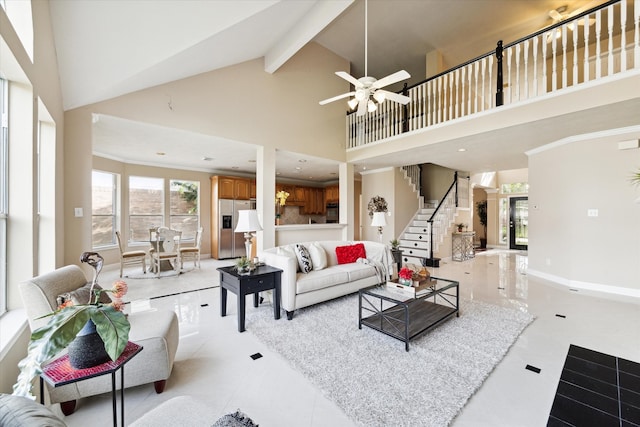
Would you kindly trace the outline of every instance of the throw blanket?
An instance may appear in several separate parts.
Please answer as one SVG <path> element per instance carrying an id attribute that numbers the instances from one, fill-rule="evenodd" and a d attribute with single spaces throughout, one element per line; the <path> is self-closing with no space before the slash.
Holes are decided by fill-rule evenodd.
<path id="1" fill-rule="evenodd" d="M 377 277 L 379 284 L 387 281 L 389 277 L 389 273 L 384 263 L 374 260 L 366 258 L 358 258 L 356 262 L 364 264 L 373 266 L 376 272 Z"/>

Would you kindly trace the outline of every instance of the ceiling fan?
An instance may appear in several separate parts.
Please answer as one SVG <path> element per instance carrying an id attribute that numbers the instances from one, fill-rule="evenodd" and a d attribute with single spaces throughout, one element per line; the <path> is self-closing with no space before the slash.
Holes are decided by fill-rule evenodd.
<path id="1" fill-rule="evenodd" d="M 360 116 L 368 112 L 374 112 L 377 108 L 376 102 L 381 105 L 386 99 L 405 105 L 410 101 L 409 97 L 382 89 L 384 87 L 406 79 L 410 78 L 410 74 L 406 71 L 402 70 L 378 80 L 368 75 L 368 60 L 367 56 L 368 52 L 368 43 L 367 39 L 368 23 L 368 0 L 365 0 L 365 76 L 358 79 L 343 71 L 337 71 L 335 74 L 353 84 L 355 91 L 349 92 L 318 102 L 322 105 L 341 99 L 354 96 L 348 103 L 349 107 L 354 110 L 357 105 L 357 115 Z"/>
<path id="2" fill-rule="evenodd" d="M 567 13 L 568 7 L 569 6 L 565 5 L 552 10 L 548 11 L 549 17 L 553 20 L 553 24 L 569 20 L 574 16 L 580 13 L 581 11 L 579 8 L 571 13 Z M 582 18 L 577 21 L 577 25 L 583 25 L 587 24 L 590 26 L 595 23 L 595 19 L 591 18 L 588 19 Z M 575 26 L 573 22 L 568 25 L 569 29 L 574 30 Z"/>

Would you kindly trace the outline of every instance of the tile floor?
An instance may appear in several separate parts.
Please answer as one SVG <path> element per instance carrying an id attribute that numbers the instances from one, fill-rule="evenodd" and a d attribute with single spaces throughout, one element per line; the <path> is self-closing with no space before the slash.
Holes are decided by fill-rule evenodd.
<path id="1" fill-rule="evenodd" d="M 481 426 L 546 426 L 569 345 L 573 344 L 640 363 L 640 302 L 626 298 L 598 295 L 582 291 L 576 291 L 527 275 L 527 255 L 513 251 L 489 250 L 466 262 L 441 262 L 440 268 L 430 268 L 432 275 L 460 280 L 461 297 L 526 310 L 537 317 L 517 340 L 507 355 L 453 422 L 454 427 Z M 174 310 L 180 319 L 180 342 L 172 375 L 163 394 L 155 395 L 152 385 L 129 388 L 126 392 L 126 421 L 132 422 L 154 407 L 175 396 L 189 395 L 207 404 L 213 419 L 240 408 L 263 427 L 288 426 L 355 426 L 346 414 L 306 381 L 302 375 L 290 368 L 285 360 L 262 345 L 251 333 L 251 325 L 247 324 L 247 333 L 237 333 L 234 295 L 229 296 L 228 317 L 219 316 L 219 288 L 148 300 L 150 307 Z M 76 413 L 64 419 L 70 426 L 108 426 L 112 424 L 110 394 L 79 400 Z M 215 277 L 216 260 L 204 260 L 203 267 Z M 182 414 L 176 413 L 174 425 L 184 425 L 179 421 Z M 265 356 L 254 361 L 250 356 L 258 352 Z M 189 274 L 183 274 L 178 280 L 190 280 Z M 526 369 L 527 365 L 539 369 L 539 373 Z M 108 272 L 104 270 L 102 283 L 106 283 Z M 258 309 L 272 309 L 267 302 Z M 285 315 L 278 321 L 287 322 Z"/>

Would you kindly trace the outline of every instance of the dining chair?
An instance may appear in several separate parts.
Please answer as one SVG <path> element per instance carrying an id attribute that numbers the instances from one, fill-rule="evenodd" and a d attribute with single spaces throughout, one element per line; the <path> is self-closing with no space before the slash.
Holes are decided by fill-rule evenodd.
<path id="1" fill-rule="evenodd" d="M 200 249 L 203 231 L 203 227 L 199 227 L 196 232 L 194 246 L 180 247 L 179 252 L 180 255 L 181 271 L 184 267 L 184 262 L 189 260 L 193 260 L 194 266 L 200 268 Z"/>
<path id="2" fill-rule="evenodd" d="M 115 233 L 118 241 L 118 245 L 120 253 L 120 278 L 124 277 L 123 276 L 123 270 L 125 265 L 134 265 L 141 264 L 143 273 L 146 273 L 146 259 L 147 253 L 143 250 L 125 251 L 120 232 L 116 231 Z"/>
<path id="3" fill-rule="evenodd" d="M 159 227 L 155 233 L 154 251 L 150 253 L 153 270 L 156 274 L 159 278 L 162 270 L 172 269 L 179 273 L 180 247 L 182 232 L 165 227 Z"/>

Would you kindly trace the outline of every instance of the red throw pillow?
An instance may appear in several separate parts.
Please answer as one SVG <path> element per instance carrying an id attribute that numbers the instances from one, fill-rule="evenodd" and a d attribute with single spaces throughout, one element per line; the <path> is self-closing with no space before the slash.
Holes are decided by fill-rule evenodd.
<path id="1" fill-rule="evenodd" d="M 338 264 L 344 264 L 356 262 L 358 258 L 366 258 L 365 248 L 363 243 L 357 243 L 357 244 L 345 246 L 339 246 L 335 248 Z"/>

